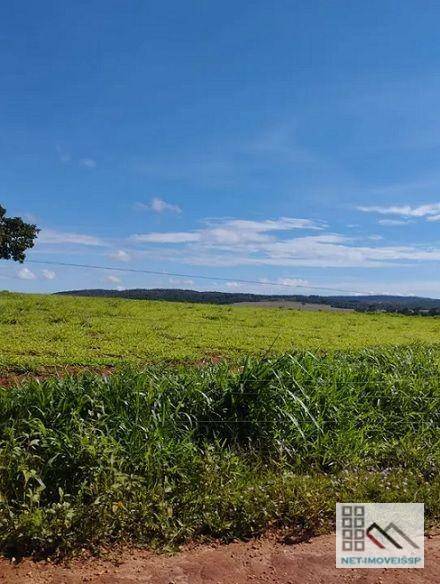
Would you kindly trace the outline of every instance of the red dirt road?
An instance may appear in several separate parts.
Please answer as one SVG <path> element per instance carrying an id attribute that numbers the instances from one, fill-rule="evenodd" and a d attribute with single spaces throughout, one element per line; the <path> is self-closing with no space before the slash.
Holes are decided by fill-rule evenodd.
<path id="1" fill-rule="evenodd" d="M 362 570 L 336 569 L 334 553 L 335 544 L 334 535 L 322 536 L 305 543 L 294 545 L 285 545 L 273 538 L 265 538 L 256 541 L 235 543 L 229 545 L 201 546 L 183 551 L 173 556 L 155 555 L 148 551 L 126 550 L 117 556 L 118 562 L 94 558 L 73 560 L 68 564 L 55 565 L 47 562 L 35 563 L 29 560 L 25 560 L 16 565 L 4 559 L 0 560 L 0 584 L 77 584 L 81 583 L 118 584 L 199 584 L 203 583 L 218 584 L 270 583 L 281 584 L 325 584 L 348 583 L 371 584 L 424 584 L 440 582 L 440 533 L 426 540 L 425 551 L 425 569 L 376 569 Z"/>

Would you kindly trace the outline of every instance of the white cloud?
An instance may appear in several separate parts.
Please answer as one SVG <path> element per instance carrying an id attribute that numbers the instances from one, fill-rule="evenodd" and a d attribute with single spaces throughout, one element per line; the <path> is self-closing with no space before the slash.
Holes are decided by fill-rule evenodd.
<path id="1" fill-rule="evenodd" d="M 419 296 L 440 298 L 440 280 L 434 280 L 424 279 L 419 281 L 412 278 L 408 280 L 401 278 L 397 281 L 390 280 L 386 278 L 379 282 L 373 282 L 366 280 L 341 280 L 336 283 L 326 283 L 330 288 L 334 287 L 339 289 L 356 290 L 363 290 L 357 296 L 365 293 L 372 294 L 399 295 L 402 296 Z"/>
<path id="2" fill-rule="evenodd" d="M 68 232 L 63 232 L 50 229 L 42 229 L 38 236 L 38 242 L 48 244 L 75 244 L 89 246 L 102 246 L 106 244 L 100 239 L 94 236 Z"/>
<path id="3" fill-rule="evenodd" d="M 440 214 L 432 216 L 431 216 L 426 219 L 431 222 L 435 222 L 440 221 Z"/>
<path id="4" fill-rule="evenodd" d="M 285 287 L 298 288 L 307 288 L 309 282 L 305 279 L 284 277 L 285 278 L 278 278 L 272 281 L 266 278 L 262 278 L 259 280 L 260 284 L 256 283 L 236 281 L 230 281 L 225 284 L 226 288 L 248 293 L 267 294 L 292 294 L 296 292 L 293 290 L 289 292 Z M 264 287 L 260 285 L 264 283 Z"/>
<path id="5" fill-rule="evenodd" d="M 379 224 L 383 226 L 399 226 L 408 224 L 408 221 L 404 220 L 392 219 L 380 219 L 382 220 L 378 220 L 378 224 Z"/>
<path id="6" fill-rule="evenodd" d="M 323 228 L 315 222 L 308 219 L 287 218 L 283 217 L 276 220 L 268 220 L 258 221 L 231 219 L 229 220 L 222 220 L 216 223 L 208 224 L 208 227 L 199 232 L 202 240 L 213 243 L 225 244 L 246 243 L 270 241 L 273 237 L 270 233 L 277 232 L 288 231 L 298 229 L 309 229 L 314 230 Z"/>
<path id="7" fill-rule="evenodd" d="M 220 227 L 214 227 L 203 230 L 199 233 L 199 239 L 207 243 L 216 244 L 221 244 L 230 245 L 234 244 L 269 241 L 270 237 L 263 232 L 250 229 L 242 229 L 227 224 Z"/>
<path id="8" fill-rule="evenodd" d="M 177 205 L 169 203 L 162 199 L 158 197 L 154 197 L 149 204 L 141 203 L 140 202 L 135 204 L 135 209 L 157 213 L 171 212 L 179 214 L 182 212 L 182 209 Z"/>
<path id="9" fill-rule="evenodd" d="M 67 151 L 63 149 L 60 145 L 56 145 L 56 149 L 59 159 L 61 163 L 66 164 L 70 162 L 71 160 L 71 154 Z"/>
<path id="10" fill-rule="evenodd" d="M 52 280 L 56 278 L 56 274 L 54 271 L 46 269 L 45 268 L 42 272 L 43 279 L 48 280 Z"/>
<path id="11" fill-rule="evenodd" d="M 78 160 L 70 152 L 60 145 L 56 145 L 56 149 L 59 159 L 62 164 L 69 164 L 76 161 L 79 166 L 89 169 L 93 169 L 96 168 L 97 164 L 96 160 L 90 157 L 85 157 Z"/>
<path id="12" fill-rule="evenodd" d="M 132 236 L 132 240 L 145 244 L 150 244 L 146 250 L 137 252 L 140 256 L 143 254 L 158 261 L 170 261 L 191 265 L 217 267 L 257 266 L 336 268 L 377 268 L 405 266 L 412 266 L 421 262 L 438 262 L 440 258 L 440 248 L 421 244 L 413 245 L 387 245 L 381 241 L 381 236 L 373 235 L 362 238 L 334 233 L 323 233 L 326 224 L 308 219 L 287 218 L 283 217 L 275 220 L 271 219 L 258 221 L 226 218 L 217 220 L 206 220 L 204 227 L 187 232 L 153 232 Z M 291 232 L 299 229 L 321 231 L 314 234 L 307 234 L 294 237 Z M 390 225 L 401 220 L 392 218 L 383 218 L 384 225 Z M 440 213 L 426 216 L 431 220 L 436 220 Z M 305 282 L 298 281 L 295 285 L 302 286 Z M 426 214 L 429 210 L 424 207 L 422 211 Z M 174 244 L 172 248 L 167 248 L 167 244 Z M 225 285 L 226 289 L 236 284 Z"/>
<path id="13" fill-rule="evenodd" d="M 83 158 L 79 160 L 79 165 L 86 168 L 91 169 L 92 169 L 96 168 L 97 164 L 97 163 L 94 159 L 90 158 Z"/>
<path id="14" fill-rule="evenodd" d="M 153 243 L 186 243 L 199 241 L 200 237 L 199 233 L 193 232 L 170 232 L 158 233 L 153 232 L 146 234 L 139 234 L 132 236 L 133 240 L 138 242 Z"/>
<path id="15" fill-rule="evenodd" d="M 114 275 L 110 275 L 105 278 L 106 282 L 114 284 L 121 284 L 122 282 L 120 278 L 118 276 Z"/>
<path id="16" fill-rule="evenodd" d="M 432 204 L 428 204 L 412 207 L 410 205 L 390 206 L 360 206 L 356 208 L 363 212 L 368 212 L 386 215 L 397 215 L 403 217 L 428 217 L 432 215 L 436 215 L 440 213 L 440 203 L 434 203 Z"/>
<path id="17" fill-rule="evenodd" d="M 255 259 L 255 263 L 267 263 L 271 265 L 307 265 L 319 267 L 382 267 L 392 262 L 409 261 L 440 261 L 440 249 L 425 248 L 410 246 L 380 246 L 374 247 L 368 246 L 350 245 L 351 241 L 346 237 L 338 235 L 305 237 L 274 242 L 265 246 L 263 259 Z"/>
<path id="18" fill-rule="evenodd" d="M 35 280 L 37 277 L 31 270 L 26 267 L 24 267 L 19 270 L 18 269 L 17 275 L 19 279 L 26 280 Z"/>
<path id="19" fill-rule="evenodd" d="M 232 228 L 242 229 L 257 232 L 280 231 L 287 231 L 297 229 L 322 229 L 322 225 L 312 220 L 308 219 L 296 218 L 282 217 L 276 220 L 266 220 L 258 221 L 234 219 L 224 221 L 224 224 Z"/>
<path id="20" fill-rule="evenodd" d="M 267 278 L 260 278 L 259 283 L 261 284 L 249 282 L 237 282 L 233 280 L 229 282 L 226 282 L 225 286 L 230 290 L 235 290 L 252 294 L 292 294 L 300 292 L 304 295 L 305 291 L 293 290 L 293 288 L 307 288 L 308 281 L 301 278 L 278 278 L 275 280 L 270 280 Z M 260 285 L 264 283 L 264 287 Z M 291 288 L 291 290 L 285 289 L 287 288 Z"/>
<path id="21" fill-rule="evenodd" d="M 226 267 L 249 265 L 263 265 L 296 267 L 377 268 L 404 265 L 413 265 L 418 262 L 440 261 L 440 248 L 417 245 L 394 246 L 390 245 L 357 245 L 356 240 L 340 234 L 323 234 L 290 238 L 272 238 L 249 241 L 246 237 L 232 241 L 231 239 L 219 241 L 203 238 L 199 233 L 197 238 L 193 240 L 179 234 L 173 241 L 178 244 L 172 250 L 160 245 L 155 249 L 150 247 L 145 253 L 159 261 L 172 261 L 190 265 Z M 154 237 L 145 239 L 158 244 L 171 242 L 174 234 L 168 233 L 163 239 Z"/>
<path id="22" fill-rule="evenodd" d="M 131 255 L 127 252 L 123 250 L 120 249 L 113 252 L 109 254 L 108 255 L 109 258 L 114 260 L 124 262 L 128 262 L 132 259 Z"/>
<path id="23" fill-rule="evenodd" d="M 297 278 L 278 278 L 277 283 L 283 286 L 300 287 L 306 287 L 309 283 L 308 281 L 303 279 Z"/>
<path id="24" fill-rule="evenodd" d="M 245 243 L 259 243 L 271 241 L 274 237 L 270 233 L 302 229 L 319 230 L 323 228 L 322 224 L 308 219 L 289 218 L 283 217 L 276 220 L 250 221 L 252 220 L 226 219 L 207 222 L 206 228 L 188 232 L 172 232 L 139 234 L 132 236 L 135 241 L 149 243 L 179 243 L 202 242 L 206 244 L 220 244 L 229 245 Z"/>

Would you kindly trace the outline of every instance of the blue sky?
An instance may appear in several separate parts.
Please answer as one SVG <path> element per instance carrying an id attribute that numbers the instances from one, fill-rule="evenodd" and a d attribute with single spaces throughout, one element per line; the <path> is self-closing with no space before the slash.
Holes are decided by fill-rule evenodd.
<path id="1" fill-rule="evenodd" d="M 303 286 L 291 292 L 308 293 L 307 285 L 360 291 L 440 296 L 440 44 L 438 40 L 439 2 L 375 1 L 198 1 L 96 0 L 64 2 L 44 1 L 24 3 L 5 1 L 0 8 L 0 202 L 12 213 L 34 220 L 43 230 L 25 265 L 0 262 L 0 288 L 32 292 L 91 287 L 182 287 L 287 293 L 283 286 L 239 284 L 239 278 Z M 71 262 L 226 278 L 224 282 L 44 265 L 33 261 Z"/>

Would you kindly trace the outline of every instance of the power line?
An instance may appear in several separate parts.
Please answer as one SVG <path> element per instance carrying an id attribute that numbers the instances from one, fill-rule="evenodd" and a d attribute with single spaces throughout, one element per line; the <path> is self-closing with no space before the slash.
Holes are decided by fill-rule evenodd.
<path id="1" fill-rule="evenodd" d="M 91 269 L 153 275 L 177 277 L 196 279 L 202 280 L 221 281 L 228 282 L 232 280 L 238 283 L 252 284 L 266 286 L 276 286 L 288 288 L 315 290 L 322 290 L 367 296 L 373 294 L 360 291 L 321 286 L 314 286 L 302 284 L 294 284 L 282 283 L 271 281 L 263 281 L 243 279 L 219 277 L 215 277 L 204 275 L 198 275 L 141 269 L 116 267 L 111 267 L 99 265 L 85 264 L 65 262 L 45 260 L 27 260 L 27 263 L 79 268 Z"/>

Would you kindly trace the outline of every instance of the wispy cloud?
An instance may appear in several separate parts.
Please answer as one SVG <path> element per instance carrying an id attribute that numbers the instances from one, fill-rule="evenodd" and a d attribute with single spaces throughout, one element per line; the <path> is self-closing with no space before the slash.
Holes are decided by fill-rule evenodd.
<path id="1" fill-rule="evenodd" d="M 303 287 L 308 285 L 309 283 L 307 280 L 298 278 L 278 278 L 277 283 L 283 286 Z"/>
<path id="2" fill-rule="evenodd" d="M 156 232 L 144 234 L 136 234 L 132 236 L 133 241 L 148 243 L 167 243 L 171 244 L 178 243 L 186 243 L 199 241 L 200 237 L 199 233 L 185 232 L 166 232 L 162 233 Z"/>
<path id="3" fill-rule="evenodd" d="M 122 282 L 122 281 L 119 276 L 114 275 L 110 275 L 106 277 L 105 280 L 108 283 L 117 284 L 121 284 Z"/>
<path id="4" fill-rule="evenodd" d="M 53 280 L 56 278 L 56 274 L 54 271 L 47 269 L 43 269 L 42 271 L 42 275 L 43 279 L 48 280 Z"/>
<path id="5" fill-rule="evenodd" d="M 155 244 L 143 252 L 158 260 L 178 262 L 186 264 L 223 267 L 247 266 L 260 266 L 264 265 L 293 267 L 376 268 L 409 265 L 419 262 L 440 261 L 440 248 L 418 245 L 406 245 L 402 246 L 379 244 L 380 239 L 376 237 L 354 238 L 342 234 L 322 232 L 322 224 L 307 219 L 282 218 L 274 220 L 270 219 L 261 221 L 226 219 L 215 221 L 206 221 L 206 228 L 185 232 L 150 233 L 133 236 L 131 240 L 145 244 Z M 298 229 L 321 230 L 319 234 L 292 237 L 291 232 Z M 166 244 L 175 244 L 171 250 Z"/>
<path id="6" fill-rule="evenodd" d="M 307 163 L 315 161 L 316 157 L 314 156 L 300 144 L 297 134 L 297 124 L 290 121 L 268 127 L 257 135 L 257 137 L 242 149 L 250 153 L 259 154 L 270 155 L 277 159 L 278 163 L 282 161 L 289 163 Z"/>
<path id="7" fill-rule="evenodd" d="M 56 150 L 59 159 L 62 164 L 66 164 L 70 162 L 72 157 L 71 156 L 70 152 L 69 152 L 59 145 L 56 146 Z"/>
<path id="8" fill-rule="evenodd" d="M 56 278 L 56 274 L 53 270 L 44 269 L 39 272 L 35 272 L 31 270 L 27 267 L 22 267 L 15 273 L 17 278 L 21 280 L 25 280 L 29 281 L 34 280 L 53 280 Z M 11 277 L 12 276 L 13 272 L 11 272 Z"/>
<path id="9" fill-rule="evenodd" d="M 65 232 L 49 229 L 42 229 L 38 236 L 38 242 L 40 243 L 57 245 L 64 244 L 73 244 L 89 246 L 102 246 L 106 245 L 103 240 L 95 236 L 69 232 Z"/>
<path id="10" fill-rule="evenodd" d="M 258 124 L 249 131 L 222 139 L 199 141 L 193 144 L 185 144 L 178 150 L 163 156 L 151 157 L 147 160 L 137 160 L 132 163 L 136 171 L 151 177 L 206 187 L 213 187 L 217 189 L 221 187 L 230 189 L 245 185 L 249 188 L 261 189 L 263 182 L 272 189 L 274 172 L 284 182 L 290 184 L 305 168 L 312 172 L 315 178 L 319 175 L 324 176 L 327 185 L 329 181 L 329 175 L 336 171 L 339 179 L 340 172 L 329 160 L 318 155 L 304 144 L 300 137 L 299 124 L 290 114 L 287 118 L 272 120 L 263 128 Z"/>
<path id="11" fill-rule="evenodd" d="M 380 219 L 377 223 L 383 226 L 398 226 L 405 225 L 409 223 L 410 222 L 406 220 L 392 219 Z"/>
<path id="12" fill-rule="evenodd" d="M 131 261 L 132 257 L 129 253 L 124 250 L 120 249 L 115 251 L 108 254 L 109 258 L 116 261 L 127 262 Z"/>
<path id="13" fill-rule="evenodd" d="M 55 148 L 60 162 L 65 165 L 73 164 L 77 164 L 81 167 L 89 169 L 93 169 L 97 167 L 97 163 L 96 160 L 90 157 L 84 157 L 78 159 L 72 155 L 70 151 L 64 147 L 58 144 Z"/>
<path id="14" fill-rule="evenodd" d="M 396 215 L 402 217 L 413 217 L 415 218 L 435 216 L 440 214 L 440 203 L 434 203 L 417 206 L 404 205 L 388 206 L 359 206 L 356 208 L 360 211 L 370 213 L 375 213 L 383 215 Z"/>
<path id="15" fill-rule="evenodd" d="M 97 164 L 96 160 L 95 160 L 92 158 L 83 158 L 79 160 L 78 164 L 83 167 L 85 168 L 92 169 L 96 168 Z"/>
<path id="16" fill-rule="evenodd" d="M 135 203 L 134 207 L 136 210 L 153 212 L 160 214 L 166 212 L 181 214 L 182 210 L 178 205 L 169 203 L 159 197 L 155 197 L 147 204 L 141 202 Z"/>
<path id="17" fill-rule="evenodd" d="M 274 280 L 269 280 L 266 278 L 261 278 L 254 283 L 239 281 L 227 281 L 224 286 L 228 289 L 230 289 L 241 292 L 264 294 L 280 294 L 289 293 L 286 289 L 286 287 L 297 288 L 306 288 L 310 284 L 307 280 L 300 278 L 281 277 Z M 262 288 L 261 284 L 265 285 Z"/>
<path id="18" fill-rule="evenodd" d="M 223 244 L 227 245 L 249 243 L 267 242 L 274 238 L 272 233 L 300 229 L 319 230 L 323 229 L 323 224 L 307 219 L 281 217 L 275 220 L 270 219 L 261 221 L 234 219 L 212 220 L 206 222 L 206 228 L 185 232 L 154 232 L 132 236 L 134 241 L 148 243 L 169 243 L 173 244 L 180 243 L 203 242 L 207 244 Z"/>
<path id="19" fill-rule="evenodd" d="M 300 219 L 282 218 L 278 220 L 268 220 L 259 222 L 242 220 L 232 220 L 212 226 L 200 232 L 201 240 L 208 244 L 230 245 L 270 243 L 272 241 L 276 241 L 278 236 L 275 232 L 285 232 L 300 229 L 306 229 L 310 230 L 321 229 L 313 222 L 306 219 Z"/>
<path id="20" fill-rule="evenodd" d="M 37 279 L 37 278 L 36 274 L 26 267 L 24 267 L 19 270 L 18 269 L 17 275 L 19 279 L 24 280 L 33 280 Z"/>

